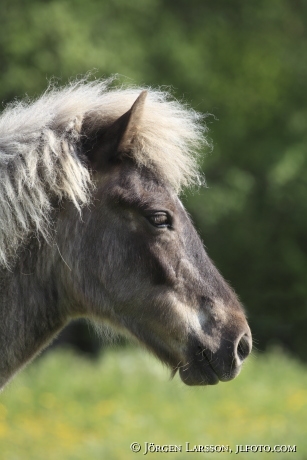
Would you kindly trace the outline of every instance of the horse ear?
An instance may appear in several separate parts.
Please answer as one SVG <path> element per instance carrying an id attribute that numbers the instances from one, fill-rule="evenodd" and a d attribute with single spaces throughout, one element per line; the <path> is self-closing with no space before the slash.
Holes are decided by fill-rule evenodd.
<path id="1" fill-rule="evenodd" d="M 103 164 L 107 160 L 114 160 L 118 158 L 123 154 L 129 151 L 133 145 L 133 143 L 143 112 L 144 103 L 148 92 L 144 89 L 135 101 L 130 109 L 109 126 L 98 138 L 96 142 L 96 146 L 90 156 L 90 160 L 99 170 L 99 166 Z"/>
<path id="2" fill-rule="evenodd" d="M 138 97 L 128 112 L 127 112 L 114 123 L 117 123 L 123 116 L 125 119 L 124 124 L 118 147 L 118 152 L 125 152 L 129 150 L 133 144 L 134 138 L 137 133 L 139 124 L 142 117 L 145 100 L 147 96 L 147 91 L 144 89 Z"/>

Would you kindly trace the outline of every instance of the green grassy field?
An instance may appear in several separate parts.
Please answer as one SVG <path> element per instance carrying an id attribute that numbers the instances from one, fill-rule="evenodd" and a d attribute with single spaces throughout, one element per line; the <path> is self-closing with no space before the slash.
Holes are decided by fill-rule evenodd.
<path id="1" fill-rule="evenodd" d="M 96 362 L 89 362 L 68 352 L 59 351 L 50 353 L 33 363 L 14 380 L 0 396 L 0 460 L 52 460 L 111 459 L 164 458 L 166 453 L 159 452 L 144 454 L 144 442 L 153 443 L 157 445 L 182 445 L 182 452 L 168 453 L 166 458 L 188 459 L 193 458 L 238 458 L 243 459 L 272 458 L 272 453 L 235 453 L 236 445 L 297 445 L 297 452 L 273 454 L 273 458 L 303 460 L 307 459 L 307 368 L 277 351 L 259 356 L 251 356 L 237 380 L 212 387 L 192 388 L 184 386 L 176 375 L 174 381 L 169 381 L 169 372 L 145 352 L 131 348 L 108 351 Z M 234 452 L 216 453 L 186 452 L 186 442 L 190 442 L 190 450 L 195 445 L 229 445 Z M 134 454 L 130 449 L 131 442 L 140 442 L 142 451 Z"/>

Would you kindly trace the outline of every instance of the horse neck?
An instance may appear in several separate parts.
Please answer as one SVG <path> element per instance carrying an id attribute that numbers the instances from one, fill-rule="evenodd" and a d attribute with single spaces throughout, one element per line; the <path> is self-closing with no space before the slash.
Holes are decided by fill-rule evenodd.
<path id="1" fill-rule="evenodd" d="M 4 386 L 9 379 L 51 341 L 53 337 L 66 323 L 66 316 L 59 300 L 64 298 L 63 293 L 59 292 L 58 276 L 54 276 L 57 269 L 56 264 L 44 261 L 49 261 L 54 259 L 50 251 L 42 251 L 36 259 L 35 265 L 24 259 L 17 264 L 12 271 L 1 269 L 0 274 L 0 388 Z"/>

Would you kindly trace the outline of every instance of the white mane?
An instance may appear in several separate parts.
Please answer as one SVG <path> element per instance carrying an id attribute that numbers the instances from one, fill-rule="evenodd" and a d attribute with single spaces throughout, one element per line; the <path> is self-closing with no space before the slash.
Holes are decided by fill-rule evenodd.
<path id="1" fill-rule="evenodd" d="M 49 88 L 42 97 L 32 103 L 15 103 L 8 106 L 0 117 L 0 265 L 8 267 L 11 258 L 30 232 L 34 231 L 48 239 L 50 224 L 50 212 L 55 203 L 65 198 L 71 200 L 79 210 L 85 204 L 89 203 L 91 196 L 91 177 L 80 151 L 80 143 L 82 120 L 86 118 L 86 131 L 81 134 L 89 137 L 101 127 L 107 126 L 128 110 L 144 88 L 108 89 L 110 80 L 89 82 L 83 80 L 59 89 Z M 205 128 L 201 124 L 201 115 L 175 101 L 171 101 L 168 94 L 164 92 L 148 89 L 148 95 L 145 102 L 143 117 L 137 134 L 133 155 L 136 163 L 153 168 L 167 180 L 178 193 L 183 187 L 200 182 L 200 177 L 197 165 L 197 152 L 206 141 L 204 137 Z"/>

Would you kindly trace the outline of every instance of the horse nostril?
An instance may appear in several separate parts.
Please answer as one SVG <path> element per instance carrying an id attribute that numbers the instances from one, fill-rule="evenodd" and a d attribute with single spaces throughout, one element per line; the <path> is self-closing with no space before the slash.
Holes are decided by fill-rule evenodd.
<path id="1" fill-rule="evenodd" d="M 240 360 L 243 362 L 247 357 L 250 353 L 252 348 L 251 339 L 249 335 L 248 334 L 244 334 L 241 338 L 238 344 L 237 349 L 237 354 Z"/>

